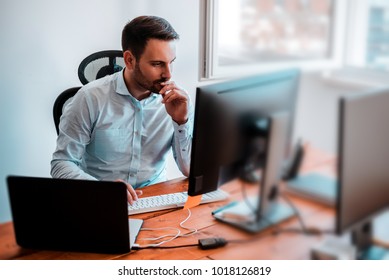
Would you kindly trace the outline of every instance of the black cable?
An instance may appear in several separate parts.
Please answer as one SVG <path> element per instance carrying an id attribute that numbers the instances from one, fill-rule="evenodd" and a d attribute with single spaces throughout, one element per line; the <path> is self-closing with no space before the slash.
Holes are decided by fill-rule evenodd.
<path id="1" fill-rule="evenodd" d="M 245 203 L 251 211 L 253 215 L 257 215 L 256 214 L 257 209 L 252 205 L 251 204 L 247 195 L 246 190 L 246 185 L 242 180 L 241 188 L 243 199 Z"/>
<path id="2" fill-rule="evenodd" d="M 263 236 L 256 236 L 256 237 L 244 240 L 242 239 L 231 240 L 227 240 L 223 238 L 211 238 L 199 239 L 197 244 L 188 244 L 173 246 L 161 246 L 139 247 L 134 247 L 131 249 L 135 250 L 154 249 L 172 249 L 188 247 L 193 247 L 198 246 L 199 248 L 204 250 L 222 247 L 228 244 L 229 243 L 235 243 L 237 244 L 248 243 L 258 239 Z"/>
<path id="3" fill-rule="evenodd" d="M 302 228 L 302 230 L 304 233 L 308 231 L 304 221 L 300 213 L 300 212 L 291 200 L 281 192 L 280 193 L 280 197 L 282 197 L 289 205 L 293 210 L 299 221 Z"/>
<path id="4" fill-rule="evenodd" d="M 255 218 L 262 219 L 266 221 L 269 225 L 269 226 L 273 227 L 277 225 L 273 223 L 265 216 L 262 216 L 262 214 L 259 218 L 257 217 L 258 211 L 257 207 L 254 207 L 250 202 L 246 192 L 246 185 L 243 180 L 242 183 L 241 188 L 242 192 L 243 200 L 248 207 L 251 211 Z"/>
<path id="5" fill-rule="evenodd" d="M 281 192 L 280 193 L 280 197 L 282 197 L 289 205 L 293 210 L 300 223 L 301 227 L 301 229 L 290 228 L 288 229 L 279 229 L 278 227 L 278 231 L 274 233 L 277 234 L 283 232 L 293 232 L 302 233 L 308 235 L 313 235 L 330 234 L 334 234 L 334 230 L 323 230 L 311 227 L 306 226 L 304 221 L 300 212 L 291 200 L 286 195 Z"/>

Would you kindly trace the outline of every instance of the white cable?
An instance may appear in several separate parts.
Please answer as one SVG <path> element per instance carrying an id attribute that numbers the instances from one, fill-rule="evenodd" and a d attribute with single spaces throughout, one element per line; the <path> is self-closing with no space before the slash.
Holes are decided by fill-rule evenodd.
<path id="1" fill-rule="evenodd" d="M 138 240 L 150 240 L 155 241 L 163 238 L 170 237 L 172 237 L 170 239 L 162 241 L 158 243 L 150 244 L 145 245 L 147 246 L 141 246 L 138 244 L 134 244 L 133 248 L 134 247 L 138 248 L 142 248 L 157 247 L 168 242 L 172 241 L 177 238 L 180 237 L 186 237 L 195 234 L 199 230 L 186 227 L 183 224 L 191 217 L 191 213 L 190 209 L 187 209 L 189 214 L 188 215 L 180 224 L 180 227 L 191 231 L 191 232 L 183 234 L 181 234 L 181 231 L 177 228 L 170 227 L 158 228 L 142 228 L 141 230 L 149 231 L 160 230 L 177 230 L 177 234 L 168 234 L 153 238 L 143 238 Z"/>
<path id="2" fill-rule="evenodd" d="M 181 232 L 178 228 L 170 227 L 165 227 L 163 228 L 142 228 L 141 230 L 147 231 L 162 230 L 177 230 L 179 235 Z M 163 235 L 158 237 L 142 238 L 138 240 L 140 240 L 155 241 L 163 238 L 172 236 L 176 236 L 178 234 L 165 234 L 167 235 Z"/>
<path id="3" fill-rule="evenodd" d="M 177 238 L 180 234 L 181 233 L 179 229 L 175 228 L 171 228 L 169 229 L 174 229 L 178 231 L 177 234 L 173 235 L 165 235 L 164 237 L 165 237 L 172 236 L 170 239 L 159 242 L 160 243 L 149 244 L 146 246 L 138 246 L 136 247 L 140 248 L 157 247 L 163 244 L 171 241 Z M 158 228 L 154 229 L 145 228 L 143 229 L 140 230 L 159 230 Z M 159 237 L 155 239 L 157 240 L 163 237 Z M 167 229 L 165 228 L 159 228 L 162 229 Z"/>
<path id="4" fill-rule="evenodd" d="M 190 231 L 191 231 L 191 232 L 183 234 L 184 235 L 180 235 L 180 237 L 186 237 L 194 234 L 197 233 L 198 230 L 197 229 L 189 228 L 182 225 L 191 217 L 191 212 L 189 208 L 187 209 L 189 214 L 188 213 L 188 217 L 185 220 L 180 223 L 180 227 L 181 227 Z"/>

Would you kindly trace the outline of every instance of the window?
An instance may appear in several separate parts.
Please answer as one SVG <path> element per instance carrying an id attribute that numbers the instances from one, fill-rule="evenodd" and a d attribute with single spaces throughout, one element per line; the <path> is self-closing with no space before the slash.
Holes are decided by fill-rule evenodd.
<path id="1" fill-rule="evenodd" d="M 202 78 L 208 79 L 239 75 L 248 73 L 275 70 L 283 68 L 298 67 L 304 69 L 324 69 L 339 68 L 343 66 L 375 70 L 389 70 L 389 1 L 385 0 L 202 0 L 204 21 L 203 32 L 202 74 Z"/>
<path id="2" fill-rule="evenodd" d="M 375 70 L 380 70 L 389 71 L 389 4 L 387 0 L 354 0 L 353 4 L 350 8 L 350 15 L 348 25 L 350 32 L 348 40 L 349 44 L 346 51 L 346 65 Z"/>
<path id="3" fill-rule="evenodd" d="M 333 39 L 336 35 L 335 23 L 340 10 L 333 0 L 204 0 L 206 37 L 205 44 L 203 77 L 210 78 L 221 76 L 232 75 L 239 69 L 240 73 L 276 68 L 320 64 L 333 62 L 340 56 Z"/>

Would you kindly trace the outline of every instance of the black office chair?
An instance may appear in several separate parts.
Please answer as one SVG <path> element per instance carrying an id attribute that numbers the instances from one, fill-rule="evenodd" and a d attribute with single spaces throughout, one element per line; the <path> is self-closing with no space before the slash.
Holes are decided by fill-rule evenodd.
<path id="1" fill-rule="evenodd" d="M 118 50 L 107 50 L 105 51 L 100 51 L 92 54 L 85 58 L 80 64 L 78 70 L 78 75 L 80 80 L 82 84 L 86 84 L 93 80 L 109 75 L 122 70 L 125 65 L 123 57 L 123 52 Z"/>
<path id="2" fill-rule="evenodd" d="M 53 114 L 54 122 L 57 134 L 58 136 L 59 132 L 59 126 L 60 118 L 62 114 L 63 110 L 63 107 L 67 100 L 74 96 L 81 87 L 80 86 L 78 87 L 73 87 L 66 90 L 61 93 L 56 99 L 53 106 Z"/>
<path id="3" fill-rule="evenodd" d="M 93 80 L 95 80 L 122 70 L 125 66 L 123 56 L 123 52 L 118 50 L 108 50 L 104 51 L 101 51 L 94 53 L 83 59 L 78 68 L 78 75 L 81 82 L 84 85 L 88 83 Z M 53 106 L 53 114 L 54 122 L 57 134 L 59 134 L 59 126 L 60 118 L 62 114 L 62 110 L 64 105 L 68 99 L 74 96 L 81 87 L 79 86 L 70 88 L 62 92 L 56 99 Z"/>

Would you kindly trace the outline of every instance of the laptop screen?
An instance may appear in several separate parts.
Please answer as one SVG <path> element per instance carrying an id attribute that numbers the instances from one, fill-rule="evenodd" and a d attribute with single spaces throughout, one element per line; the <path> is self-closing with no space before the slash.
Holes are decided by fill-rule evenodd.
<path id="1" fill-rule="evenodd" d="M 130 252 L 129 223 L 127 209 L 127 189 L 125 184 L 121 182 L 45 178 L 16 176 L 9 176 L 7 180 L 16 240 L 19 245 L 27 248 L 40 249 L 110 253 L 121 253 Z"/>

